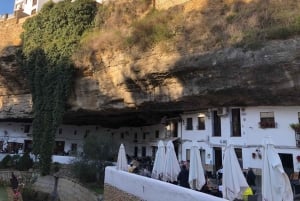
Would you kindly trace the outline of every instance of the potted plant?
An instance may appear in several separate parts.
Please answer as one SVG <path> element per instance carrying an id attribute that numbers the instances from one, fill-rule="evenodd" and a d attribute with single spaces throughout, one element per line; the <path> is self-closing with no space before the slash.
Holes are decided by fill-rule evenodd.
<path id="1" fill-rule="evenodd" d="M 300 123 L 293 123 L 291 125 L 290 123 L 290 127 L 296 132 L 299 133 L 300 131 Z"/>

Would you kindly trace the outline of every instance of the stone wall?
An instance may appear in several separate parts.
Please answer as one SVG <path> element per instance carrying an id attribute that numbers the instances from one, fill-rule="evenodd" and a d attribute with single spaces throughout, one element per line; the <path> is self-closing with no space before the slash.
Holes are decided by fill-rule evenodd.
<path id="1" fill-rule="evenodd" d="M 96 201 L 98 200 L 98 196 L 93 192 L 84 187 L 75 181 L 65 178 L 59 178 L 58 183 L 58 187 L 57 189 L 59 197 L 61 201 Z M 34 190 L 41 191 L 47 193 L 52 193 L 54 189 L 54 185 L 55 181 L 53 176 L 44 176 L 46 177 L 41 177 L 35 182 L 33 186 Z"/>
<path id="2" fill-rule="evenodd" d="M 21 34 L 23 30 L 22 27 L 23 24 L 27 18 L 28 17 L 26 17 L 19 19 L 15 17 L 14 18 L 10 18 L 6 20 L 0 21 L 0 50 L 8 46 L 17 46 L 21 44 L 20 34 Z"/>
<path id="3" fill-rule="evenodd" d="M 15 175 L 19 180 L 19 182 L 22 182 L 26 184 L 29 183 L 32 177 L 32 172 L 22 171 L 3 170 L 1 171 L 0 172 L 0 183 L 6 183 L 8 186 L 10 183 L 11 173 L 13 172 Z M 21 181 L 20 179 L 21 177 Z"/>

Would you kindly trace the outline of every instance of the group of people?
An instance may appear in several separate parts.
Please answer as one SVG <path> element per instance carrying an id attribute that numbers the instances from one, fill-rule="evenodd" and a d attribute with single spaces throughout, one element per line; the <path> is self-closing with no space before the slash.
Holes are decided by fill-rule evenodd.
<path id="1" fill-rule="evenodd" d="M 244 193 L 244 200 L 247 200 L 248 195 L 252 195 L 255 193 L 256 183 L 256 176 L 252 168 L 249 168 L 246 174 L 245 174 L 247 182 L 249 186 L 249 187 Z M 190 188 L 189 181 L 188 182 L 189 174 L 189 162 L 188 160 L 186 164 L 181 164 L 181 170 L 179 174 L 177 179 L 179 185 L 186 188 Z M 219 191 L 212 188 L 213 184 L 210 181 L 207 175 L 205 175 L 206 180 L 204 185 L 200 191 L 201 192 L 211 194 L 218 197 L 222 197 L 222 193 Z M 223 168 L 221 167 L 216 173 L 217 180 L 219 185 L 223 184 L 222 183 L 223 172 Z"/>
<path id="2" fill-rule="evenodd" d="M 190 185 L 188 180 L 189 178 L 189 161 L 187 161 L 181 163 L 181 170 L 179 173 L 177 178 L 178 182 L 179 185 L 186 188 L 190 188 Z M 218 197 L 222 197 L 222 193 L 216 189 L 213 188 L 213 184 L 210 181 L 207 175 L 205 175 L 206 180 L 204 185 L 201 189 L 200 192 L 201 192 L 213 195 Z"/>

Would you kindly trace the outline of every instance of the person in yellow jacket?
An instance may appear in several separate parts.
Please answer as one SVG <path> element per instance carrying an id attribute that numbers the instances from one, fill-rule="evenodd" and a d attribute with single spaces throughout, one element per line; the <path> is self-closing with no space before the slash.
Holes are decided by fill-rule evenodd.
<path id="1" fill-rule="evenodd" d="M 251 187 L 249 187 L 244 191 L 243 196 L 243 201 L 248 201 L 248 197 L 249 195 L 253 195 L 253 191 L 252 191 Z"/>

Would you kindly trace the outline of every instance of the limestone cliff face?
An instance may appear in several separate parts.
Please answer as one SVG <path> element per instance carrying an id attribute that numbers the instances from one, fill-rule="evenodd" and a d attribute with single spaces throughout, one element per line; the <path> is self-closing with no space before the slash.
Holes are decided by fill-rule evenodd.
<path id="1" fill-rule="evenodd" d="M 204 54 L 195 53 L 187 55 L 176 52 L 163 53 L 156 49 L 151 52 L 141 56 L 141 58 L 134 59 L 125 52 L 116 51 L 106 55 L 99 51 L 88 58 L 83 57 L 86 69 L 83 69 L 83 76 L 77 78 L 73 96 L 70 100 L 71 111 L 82 110 L 87 111 L 102 112 L 107 115 L 119 114 L 125 112 L 135 113 L 144 112 L 146 116 L 186 110 L 197 110 L 209 107 L 228 106 L 269 105 L 298 105 L 300 101 L 299 91 L 300 87 L 300 38 L 282 41 L 271 41 L 262 48 L 257 50 L 245 50 L 238 48 L 228 48 Z"/>
<path id="2" fill-rule="evenodd" d="M 15 53 L 16 53 L 17 48 L 13 47 L 8 47 L 0 51 L 0 119 L 25 119 L 31 118 L 32 108 L 31 95 L 28 87 L 26 83 L 25 79 L 20 71 L 20 69 L 17 65 Z"/>
<path id="3" fill-rule="evenodd" d="M 168 115 L 187 110 L 197 110 L 209 107 L 228 106 L 269 105 L 298 105 L 300 101 L 299 91 L 300 87 L 300 39 L 290 39 L 290 40 L 270 42 L 260 49 L 256 50 L 245 50 L 237 48 L 229 48 L 204 54 L 194 54 L 184 55 L 174 51 L 164 54 L 157 49 L 134 59 L 125 52 L 117 51 L 106 54 L 96 52 L 91 56 L 82 58 L 85 62 L 85 66 L 79 68 L 72 96 L 69 100 L 69 108 L 66 118 L 66 123 L 83 123 L 116 124 L 120 125 L 128 123 L 139 124 L 154 123 L 164 115 Z M 31 96 L 25 81 L 17 67 L 14 55 L 16 50 L 12 47 L 3 50 L 0 56 L 0 119 L 13 118 L 31 118 Z"/>

